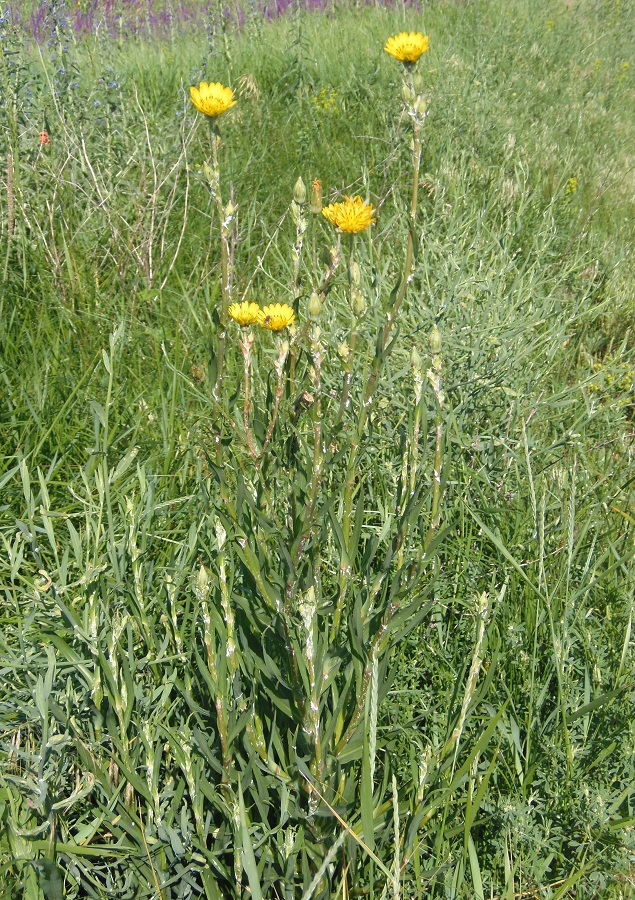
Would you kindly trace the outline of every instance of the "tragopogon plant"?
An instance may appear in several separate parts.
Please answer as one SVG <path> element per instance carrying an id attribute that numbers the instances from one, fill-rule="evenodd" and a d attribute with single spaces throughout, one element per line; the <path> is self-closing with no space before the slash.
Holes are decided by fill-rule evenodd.
<path id="1" fill-rule="evenodd" d="M 205 769 L 217 798 L 208 808 L 215 828 L 198 816 L 199 836 L 215 864 L 216 895 L 235 895 L 245 878 L 253 896 L 328 897 L 377 877 L 397 896 L 416 838 L 416 828 L 401 834 L 399 823 L 407 811 L 415 813 L 421 784 L 399 785 L 391 759 L 391 744 L 377 738 L 379 708 L 390 684 L 390 650 L 430 611 L 433 577 L 430 562 L 439 540 L 443 447 L 442 355 L 438 328 L 431 335 L 431 361 L 427 376 L 437 408 L 434 470 L 431 483 L 420 470 L 421 413 L 426 381 L 421 355 L 413 351 L 410 429 L 396 496 L 374 497 L 367 469 L 372 463 L 378 382 L 397 339 L 397 319 L 412 278 L 422 137 L 426 106 L 414 65 L 427 48 L 427 37 L 418 34 L 392 37 L 385 48 L 405 65 L 404 98 L 412 123 L 413 163 L 406 250 L 401 276 L 385 304 L 375 342 L 365 346 L 368 280 L 356 255 L 356 237 L 374 226 L 375 209 L 358 195 L 326 206 L 321 213 L 337 233 L 323 272 L 313 273 L 302 266 L 307 190 L 298 178 L 290 211 L 295 227 L 289 296 L 262 308 L 251 296 L 229 306 L 228 212 L 221 203 L 217 132 L 212 119 L 213 164 L 206 169 L 220 220 L 222 301 L 218 339 L 214 448 L 206 448 L 210 471 L 208 505 L 215 536 L 198 573 L 191 637 L 202 679 L 189 694 L 193 717 L 211 709 L 216 728 L 205 728 Z M 329 305 L 335 292 L 342 234 L 347 263 L 348 337 L 337 347 Z M 222 373 L 232 349 L 225 336 L 235 328 L 235 346 L 244 359 L 243 415 L 234 419 Z M 196 106 L 209 117 L 230 107 L 231 91 L 219 85 L 203 85 L 191 95 Z M 376 841 L 393 843 L 390 867 L 375 854 Z M 321 208 L 321 183 L 312 189 L 311 213 Z M 223 109 L 206 107 L 203 94 L 219 100 L 228 91 Z"/>

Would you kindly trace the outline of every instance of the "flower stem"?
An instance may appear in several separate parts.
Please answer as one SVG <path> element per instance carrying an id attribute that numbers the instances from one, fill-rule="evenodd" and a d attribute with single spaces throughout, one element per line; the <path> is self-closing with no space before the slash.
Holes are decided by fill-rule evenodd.
<path id="1" fill-rule="evenodd" d="M 216 205 L 221 237 L 221 303 L 220 326 L 217 355 L 217 373 L 215 389 L 216 398 L 220 398 L 222 391 L 224 354 L 226 333 L 228 321 L 228 312 L 231 296 L 229 235 L 231 228 L 224 211 L 220 186 L 220 172 L 218 158 L 218 151 L 221 140 L 220 134 L 214 122 L 210 119 L 210 128 L 212 159 L 211 175 L 209 179 L 212 195 Z"/>
<path id="2" fill-rule="evenodd" d="M 284 391 L 284 367 L 289 350 L 289 345 L 284 341 L 280 341 L 278 349 L 278 356 L 275 365 L 277 376 L 277 384 L 272 415 L 267 430 L 261 453 L 261 464 L 270 441 L 274 430 L 278 414 L 280 402 Z"/>
<path id="3" fill-rule="evenodd" d="M 410 280 L 414 254 L 414 247 L 416 216 L 417 209 L 419 176 L 422 147 L 421 141 L 422 123 L 415 121 L 413 127 L 413 179 L 409 217 L 409 231 L 403 279 L 392 309 L 387 319 L 382 346 L 385 347 L 394 320 L 403 302 Z"/>
<path id="4" fill-rule="evenodd" d="M 352 274 L 354 262 L 354 240 L 355 236 L 352 232 L 349 236 L 349 254 L 347 274 L 348 276 L 351 310 L 351 324 L 348 345 L 349 352 L 346 360 L 344 378 L 339 410 L 337 418 L 338 423 L 340 421 L 349 405 L 349 398 L 355 348 L 357 337 L 357 317 L 353 310 L 353 279 Z"/>
<path id="5" fill-rule="evenodd" d="M 293 279 L 293 309 L 296 317 L 299 317 L 299 302 L 301 291 L 301 280 L 300 276 L 304 241 L 304 236 L 308 226 L 308 222 L 305 215 L 306 196 L 304 200 L 294 192 L 294 199 L 291 205 L 291 215 L 296 227 L 296 236 L 292 251 Z M 297 350 L 292 346 L 290 355 L 289 374 L 289 392 L 292 397 L 295 390 L 295 376 L 297 361 Z"/>
<path id="6" fill-rule="evenodd" d="M 256 457 L 256 451 L 249 423 L 250 409 L 250 354 L 254 339 L 252 333 L 248 333 L 244 332 L 240 344 L 243 355 L 244 363 L 244 377 L 245 385 L 244 408 L 244 425 L 249 452 L 252 457 Z"/>
<path id="7" fill-rule="evenodd" d="M 435 395 L 436 402 L 435 429 L 436 433 L 433 478 L 433 490 L 431 510 L 431 520 L 424 544 L 424 552 L 428 550 L 431 542 L 439 527 L 441 513 L 440 509 L 443 439 L 443 408 L 445 399 L 442 387 L 442 358 L 440 354 L 440 340 L 438 331 L 435 324 L 431 337 L 431 346 L 438 338 L 438 344 L 433 348 L 432 364 L 426 375 Z"/>
<path id="8" fill-rule="evenodd" d="M 441 412 L 441 407 L 439 406 L 436 418 L 436 437 L 433 480 L 433 491 L 431 513 L 431 520 L 424 544 L 424 551 L 427 551 L 440 523 L 440 502 L 442 459 L 443 431 L 443 424 Z"/>
<path id="9" fill-rule="evenodd" d="M 418 193 L 419 174 L 421 158 L 421 144 L 422 122 L 415 120 L 413 127 L 413 179 L 409 217 L 409 230 L 403 279 L 391 310 L 388 314 L 364 393 L 355 432 L 351 439 L 344 490 L 343 531 L 346 549 L 341 555 L 339 581 L 339 594 L 333 621 L 332 640 L 338 630 L 343 610 L 351 564 L 349 556 L 349 538 L 351 531 L 352 503 L 355 483 L 357 456 L 358 450 L 368 417 L 376 382 L 395 319 L 403 302 L 409 284 L 414 255 L 414 243 Z"/>

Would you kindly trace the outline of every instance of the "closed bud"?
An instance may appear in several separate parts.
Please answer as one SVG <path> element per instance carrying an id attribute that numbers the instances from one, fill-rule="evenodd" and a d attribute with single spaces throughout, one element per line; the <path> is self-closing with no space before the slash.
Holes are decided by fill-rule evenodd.
<path id="1" fill-rule="evenodd" d="M 346 340 L 341 343 L 337 349 L 338 354 L 342 360 L 342 361 L 346 362 L 350 354 L 350 348 Z"/>
<path id="2" fill-rule="evenodd" d="M 310 204 L 310 211 L 314 214 L 319 214 L 322 210 L 322 183 L 320 179 L 317 178 L 313 180 Z"/>
<path id="3" fill-rule="evenodd" d="M 224 212 L 225 220 L 228 221 L 234 216 L 237 211 L 237 206 L 230 200 L 226 206 Z"/>
<path id="4" fill-rule="evenodd" d="M 422 92 L 424 87 L 424 83 L 423 78 L 420 73 L 415 73 L 413 80 L 413 85 L 415 93 L 419 96 Z"/>
<path id="5" fill-rule="evenodd" d="M 424 97 L 420 95 L 417 96 L 413 105 L 414 111 L 417 117 L 421 119 L 425 117 L 427 110 L 427 105 Z"/>
<path id="6" fill-rule="evenodd" d="M 436 323 L 435 323 L 429 334 L 429 346 L 432 353 L 436 355 L 440 353 L 442 344 L 441 335 Z"/>
<path id="7" fill-rule="evenodd" d="M 358 263 L 355 261 L 353 261 L 350 267 L 350 275 L 352 284 L 356 286 L 360 286 L 361 276 L 360 269 Z"/>
<path id="8" fill-rule="evenodd" d="M 294 188 L 293 196 L 294 200 L 297 204 L 302 205 L 306 202 L 306 196 L 307 194 L 305 185 L 301 177 L 299 177 L 296 182 Z"/>
<path id="9" fill-rule="evenodd" d="M 322 308 L 322 301 L 319 295 L 314 291 L 311 295 L 309 300 L 308 307 L 308 313 L 310 318 L 316 320 L 319 318 Z"/>
<path id="10" fill-rule="evenodd" d="M 218 182 L 218 174 L 207 162 L 203 162 L 203 171 L 207 181 L 211 186 L 215 186 Z"/>
<path id="11" fill-rule="evenodd" d="M 405 104 L 409 107 L 414 102 L 416 95 L 412 88 L 405 80 L 402 84 L 402 98 Z"/>
<path id="12" fill-rule="evenodd" d="M 209 592 L 209 588 L 210 578 L 207 569 L 201 564 L 197 578 L 197 589 L 200 597 L 205 598 Z"/>
<path id="13" fill-rule="evenodd" d="M 366 302 L 362 293 L 357 288 L 353 288 L 351 295 L 351 305 L 353 312 L 356 316 L 361 316 L 366 310 Z"/>
<path id="14" fill-rule="evenodd" d="M 422 361 L 419 353 L 416 347 L 417 346 L 413 346 L 410 357 L 411 366 L 415 375 L 421 375 L 422 371 Z"/>
<path id="15" fill-rule="evenodd" d="M 216 519 L 214 528 L 219 552 L 222 551 L 225 544 L 227 535 L 226 531 L 223 527 L 219 519 Z"/>

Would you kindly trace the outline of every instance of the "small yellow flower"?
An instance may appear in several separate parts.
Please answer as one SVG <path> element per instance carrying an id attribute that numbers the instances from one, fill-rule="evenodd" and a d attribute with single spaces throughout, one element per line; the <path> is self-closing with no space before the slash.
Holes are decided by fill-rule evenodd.
<path id="1" fill-rule="evenodd" d="M 334 112 L 338 112 L 337 103 L 338 93 L 333 89 L 322 88 L 318 95 L 312 96 L 312 102 L 314 106 L 327 110 L 331 108 Z"/>
<path id="2" fill-rule="evenodd" d="M 345 201 L 337 203 L 333 203 L 323 209 L 322 213 L 330 223 L 345 233 L 355 233 L 363 231 L 371 224 L 375 222 L 373 206 L 364 203 L 359 196 L 352 197 L 345 196 Z"/>
<path id="3" fill-rule="evenodd" d="M 190 87 L 190 93 L 191 99 L 197 109 L 205 115 L 211 118 L 215 117 L 225 112 L 236 103 L 232 89 L 224 86 L 220 83 L 211 83 L 201 82 L 198 88 L 194 87 Z"/>
<path id="4" fill-rule="evenodd" d="M 261 311 L 260 325 L 272 331 L 280 331 L 294 322 L 295 317 L 293 309 L 287 304 L 273 304 L 264 307 Z"/>
<path id="5" fill-rule="evenodd" d="M 243 327 L 247 327 L 255 323 L 260 323 L 264 314 L 256 302 L 244 301 L 240 303 L 234 303 L 230 305 L 228 311 L 231 318 Z"/>
<path id="6" fill-rule="evenodd" d="M 415 63 L 422 55 L 428 51 L 429 45 L 429 37 L 419 32 L 403 32 L 399 34 L 389 38 L 384 46 L 384 50 L 390 55 L 399 61 L 411 64 Z"/>

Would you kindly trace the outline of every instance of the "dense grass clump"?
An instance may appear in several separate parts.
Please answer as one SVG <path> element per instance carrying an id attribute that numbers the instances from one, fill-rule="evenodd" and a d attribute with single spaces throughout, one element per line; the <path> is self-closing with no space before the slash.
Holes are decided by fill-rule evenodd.
<path id="1" fill-rule="evenodd" d="M 48 43 L 38 48 L 9 16 L 0 23 L 2 42 L 0 225 L 0 377 L 2 381 L 0 499 L 0 897 L 446 897 L 632 897 L 635 874 L 634 587 L 634 278 L 635 8 L 630 0 L 578 3 L 479 0 L 409 8 L 331 6 L 271 22 L 247 9 L 239 30 L 215 26 L 199 38 L 168 31 L 151 40 L 97 33 L 80 39 L 50 11 Z M 230 84 L 239 102 L 220 118 L 220 171 L 233 299 L 295 305 L 297 331 L 288 338 L 257 332 L 253 346 L 230 324 L 219 389 L 219 335 L 223 331 L 219 218 L 209 180 L 210 132 L 190 102 L 187 88 L 202 79 Z M 426 103 L 417 216 L 410 226 L 413 117 L 402 99 L 401 68 L 381 50 L 387 37 L 402 30 L 427 32 L 431 49 L 418 68 Z M 297 178 L 322 181 L 325 204 L 356 193 L 374 206 L 377 222 L 349 244 L 303 201 Z M 415 261 L 395 323 L 390 317 L 400 290 L 409 236 Z"/>

